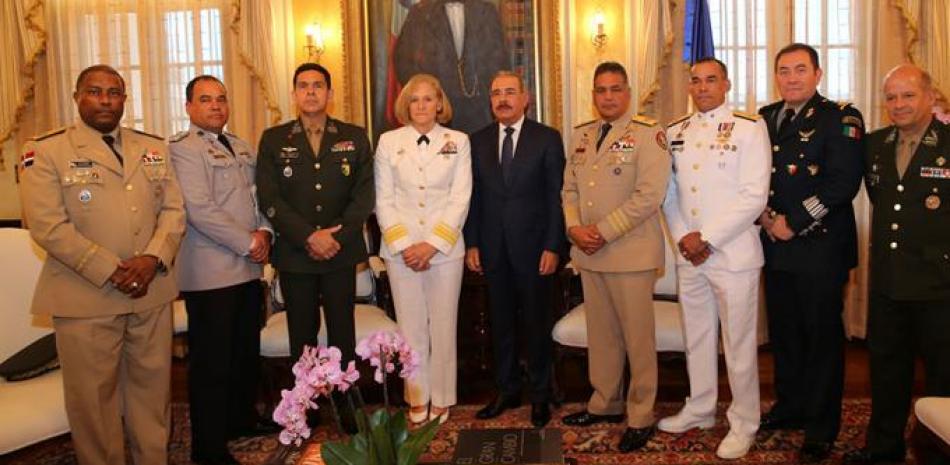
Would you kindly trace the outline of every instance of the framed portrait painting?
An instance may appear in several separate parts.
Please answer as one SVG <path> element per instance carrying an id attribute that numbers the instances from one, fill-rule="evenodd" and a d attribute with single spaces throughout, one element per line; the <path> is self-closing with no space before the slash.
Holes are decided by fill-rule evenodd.
<path id="1" fill-rule="evenodd" d="M 523 77 L 532 102 L 528 112 L 529 118 L 538 119 L 541 114 L 541 83 L 539 79 L 541 42 L 539 0 L 363 0 L 365 57 L 366 61 L 366 89 L 367 119 L 375 141 L 382 132 L 399 126 L 394 110 L 394 103 L 403 85 L 416 73 L 429 73 L 438 79 L 452 104 L 454 116 L 449 126 L 467 133 L 475 132 L 493 121 L 489 99 L 490 80 L 499 70 L 512 70 Z"/>

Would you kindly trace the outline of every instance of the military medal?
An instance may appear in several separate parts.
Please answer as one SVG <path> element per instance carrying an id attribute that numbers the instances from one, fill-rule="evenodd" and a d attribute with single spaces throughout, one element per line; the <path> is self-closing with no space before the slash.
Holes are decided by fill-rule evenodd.
<path id="1" fill-rule="evenodd" d="M 290 178 L 293 174 L 293 170 L 291 166 L 285 166 L 283 170 L 283 175 L 288 178 Z"/>
<path id="2" fill-rule="evenodd" d="M 940 156 L 935 161 L 936 165 L 941 167 L 945 165 L 946 161 L 946 160 L 944 157 Z"/>
<path id="3" fill-rule="evenodd" d="M 622 173 L 622 169 L 620 167 L 616 167 L 613 171 L 614 174 L 616 175 L 620 175 Z"/>
<path id="4" fill-rule="evenodd" d="M 276 212 L 275 208 L 271 206 L 266 211 L 266 215 L 268 218 L 272 218 L 275 216 Z"/>
<path id="5" fill-rule="evenodd" d="M 940 207 L 941 203 L 940 197 L 936 195 L 931 195 L 925 198 L 925 205 L 928 209 L 932 210 L 936 210 Z"/>
<path id="6" fill-rule="evenodd" d="M 773 145 L 772 149 L 774 153 L 775 152 L 779 152 L 780 150 L 780 146 L 778 145 Z"/>
<path id="7" fill-rule="evenodd" d="M 811 176 L 815 176 L 818 174 L 819 170 L 819 166 L 815 164 L 811 164 L 807 166 L 807 168 Z"/>
<path id="8" fill-rule="evenodd" d="M 87 189 L 82 189 L 84 190 L 81 190 L 78 197 L 79 201 L 83 203 L 87 203 L 91 201 L 92 197 L 92 193 Z M 935 196 L 930 196 L 933 197 Z M 929 202 L 929 197 L 928 200 Z M 939 204 L 939 199 L 938 202 Z"/>
<path id="9" fill-rule="evenodd" d="M 786 167 L 788 174 L 794 176 L 797 172 L 797 165 L 793 164 L 790 164 L 786 166 Z"/>
<path id="10" fill-rule="evenodd" d="M 809 142 L 810 138 L 816 131 L 816 129 L 813 129 L 809 131 L 799 131 L 800 139 L 800 141 L 805 142 Z"/>
<path id="11" fill-rule="evenodd" d="M 348 162 L 347 158 L 344 157 L 342 161 L 341 167 L 341 171 L 343 175 L 343 176 L 347 177 L 350 176 L 351 172 L 351 167 L 349 163 Z"/>

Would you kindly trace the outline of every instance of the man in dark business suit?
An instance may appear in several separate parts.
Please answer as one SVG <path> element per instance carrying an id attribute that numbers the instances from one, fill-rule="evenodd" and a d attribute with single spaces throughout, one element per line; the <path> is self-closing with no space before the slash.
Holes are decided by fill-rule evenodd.
<path id="1" fill-rule="evenodd" d="M 760 217 L 765 263 L 765 289 L 770 337 L 774 356 L 776 401 L 769 412 L 762 416 L 760 430 L 804 429 L 804 439 L 799 458 L 801 463 L 818 463 L 828 457 L 839 431 L 844 372 L 843 288 L 857 262 L 856 226 L 852 202 L 859 189 L 864 169 L 862 160 L 864 125 L 861 113 L 849 104 L 830 101 L 816 91 L 822 75 L 816 50 L 806 44 L 788 45 L 777 53 L 775 64 L 775 78 L 782 100 L 761 108 L 759 112 L 768 124 L 773 153 L 771 183 L 767 208 Z"/>
<path id="2" fill-rule="evenodd" d="M 565 158 L 560 132 L 524 117 L 529 98 L 520 75 L 501 70 L 491 82 L 491 107 L 497 121 L 472 135 L 473 191 L 469 215 L 464 227 L 467 267 L 474 272 L 485 273 L 488 283 L 496 379 L 499 391 L 497 397 L 475 415 L 481 419 L 492 418 L 521 403 L 521 384 L 518 337 L 524 338 L 531 391 L 532 410 L 531 421 L 537 427 L 543 427 L 550 419 L 549 403 L 551 370 L 550 341 L 551 312 L 550 303 L 552 276 L 565 243 L 563 218 L 560 198 Z"/>
<path id="3" fill-rule="evenodd" d="M 404 84 L 414 75 L 421 73 L 432 74 L 438 78 L 453 106 L 454 114 L 451 127 L 469 134 L 473 133 L 492 121 L 488 95 L 490 81 L 496 72 L 510 67 L 510 60 L 497 7 L 483 0 L 423 0 L 411 8 L 402 27 L 394 49 L 394 62 L 399 82 Z"/>

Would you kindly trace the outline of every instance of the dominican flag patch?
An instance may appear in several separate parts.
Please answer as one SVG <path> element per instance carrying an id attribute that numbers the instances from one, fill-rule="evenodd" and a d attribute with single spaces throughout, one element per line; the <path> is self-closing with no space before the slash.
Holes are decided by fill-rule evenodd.
<path id="1" fill-rule="evenodd" d="M 25 153 L 21 156 L 20 160 L 20 164 L 23 168 L 27 168 L 32 166 L 34 159 L 35 151 L 30 151 Z"/>
<path id="2" fill-rule="evenodd" d="M 846 124 L 843 128 L 843 135 L 850 138 L 856 139 L 860 139 L 860 132 L 858 128 Z"/>

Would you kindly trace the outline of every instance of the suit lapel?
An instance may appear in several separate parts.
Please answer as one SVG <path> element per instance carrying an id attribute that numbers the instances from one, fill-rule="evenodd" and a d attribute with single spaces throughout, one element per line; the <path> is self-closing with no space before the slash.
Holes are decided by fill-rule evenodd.
<path id="1" fill-rule="evenodd" d="M 500 154 L 498 141 L 499 137 L 499 127 L 497 122 L 492 124 L 492 128 L 490 132 L 489 136 L 485 142 L 490 148 L 482 152 L 483 156 L 482 162 L 488 174 L 485 178 L 497 182 L 502 186 L 504 185 L 501 169 L 500 161 Z"/>
<path id="2" fill-rule="evenodd" d="M 530 157 L 533 153 L 528 146 L 531 139 L 531 134 L 532 128 L 527 117 L 523 121 L 518 138 L 518 142 L 514 152 L 514 157 L 511 168 L 512 172 L 510 176 L 511 185 L 516 185 L 517 179 L 522 167 L 527 162 L 525 157 Z"/>
<path id="3" fill-rule="evenodd" d="M 77 153 L 82 157 L 88 158 L 97 164 L 121 176 L 123 175 L 123 169 L 112 152 L 101 138 L 102 134 L 90 128 L 85 127 L 80 123 L 76 123 L 77 130 L 74 135 L 73 142 Z"/>
<path id="4" fill-rule="evenodd" d="M 934 166 L 933 161 L 937 152 L 937 148 L 940 144 L 939 137 L 939 133 L 936 126 L 937 122 L 935 119 L 924 132 L 922 138 L 917 147 L 912 157 L 904 174 L 904 180 L 914 173 L 920 173 L 920 167 L 928 165 Z M 910 179 L 919 179 L 919 176 L 911 176 Z M 896 148 L 895 150 L 895 161 L 896 159 Z"/>
<path id="5" fill-rule="evenodd" d="M 131 135 L 131 131 L 122 130 L 123 134 L 122 139 L 122 153 L 124 161 L 124 175 L 123 179 L 127 182 L 135 173 L 139 169 L 142 162 L 142 156 L 145 152 L 146 148 L 138 142 L 138 138 Z"/>
<path id="6" fill-rule="evenodd" d="M 437 41 L 447 41 L 451 45 L 448 49 L 452 51 L 451 56 L 457 58 L 455 51 L 454 39 L 445 6 L 443 2 L 435 2 L 430 12 L 427 23 L 430 25 L 433 36 L 432 40 Z M 466 31 L 470 28 L 466 23 Z M 465 23 L 469 22 L 467 17 Z M 469 41 L 466 37 L 465 42 Z M 466 10 L 466 15 L 469 13 Z"/>
<path id="7" fill-rule="evenodd" d="M 338 127 L 332 119 L 328 118 L 324 130 L 319 149 L 318 159 L 326 157 L 330 150 L 338 141 L 340 137 Z"/>

